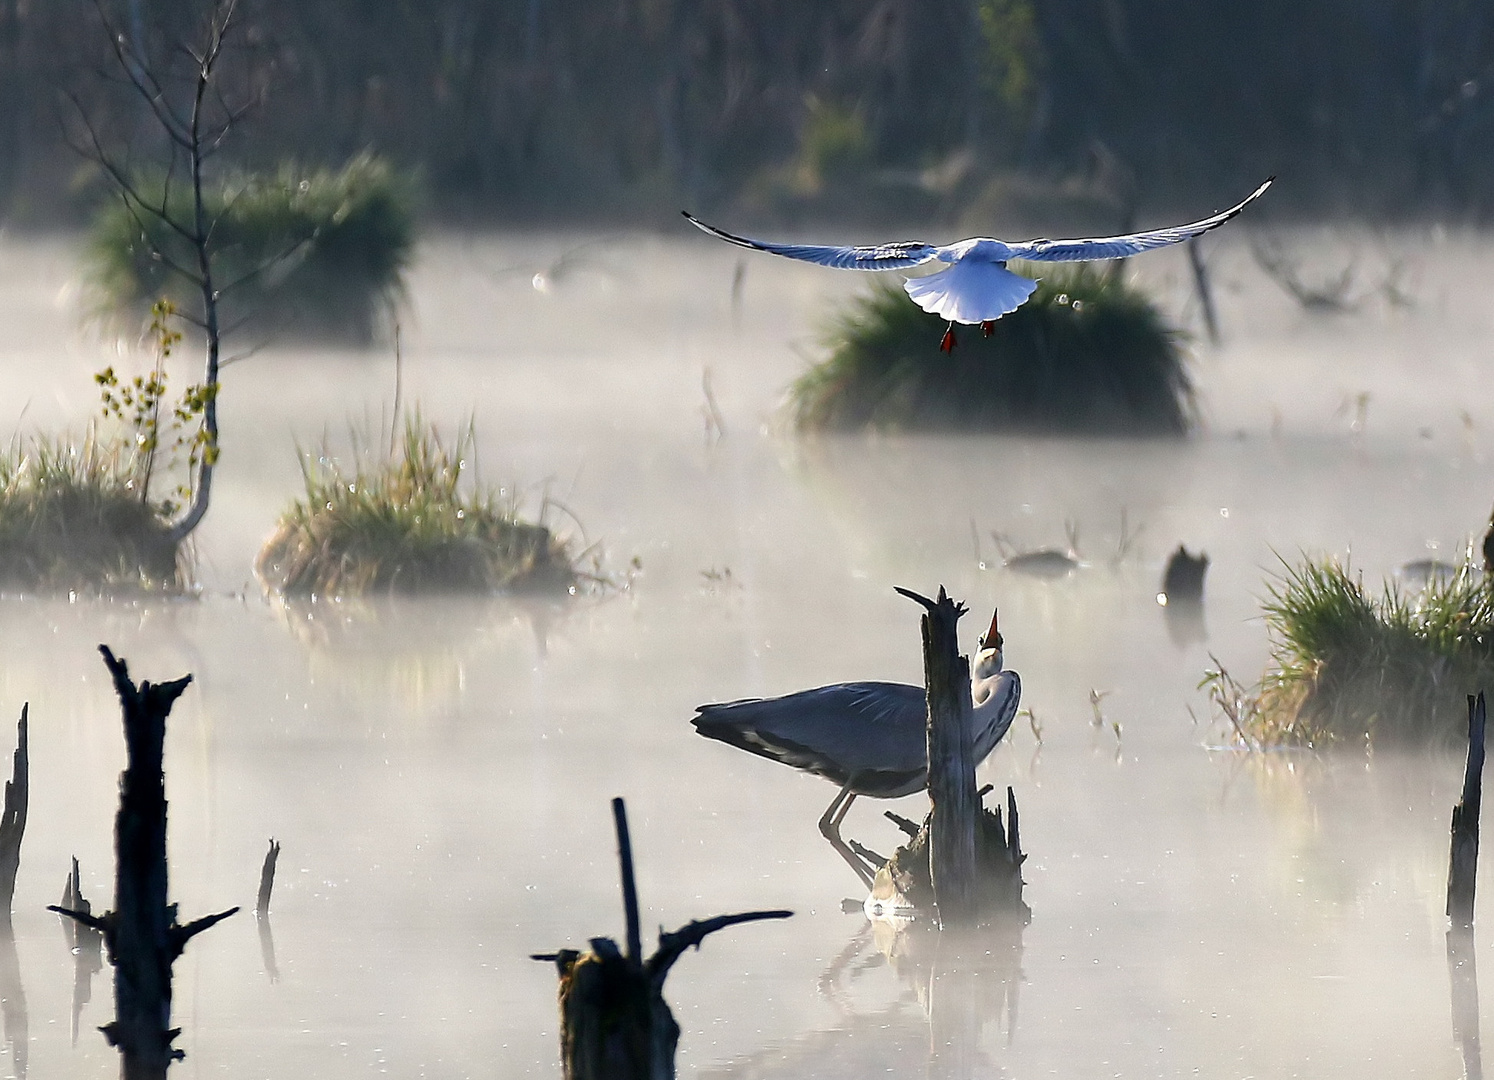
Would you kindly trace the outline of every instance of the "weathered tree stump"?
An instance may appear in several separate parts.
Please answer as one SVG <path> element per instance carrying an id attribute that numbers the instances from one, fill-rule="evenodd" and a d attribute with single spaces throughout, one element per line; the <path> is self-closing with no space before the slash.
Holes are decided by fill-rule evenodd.
<path id="1" fill-rule="evenodd" d="M 18 725 L 17 748 L 14 753 L 12 777 L 4 786 L 3 810 L 0 810 L 0 920 L 0 931 L 6 931 L 11 927 L 13 894 L 20 861 L 20 851 L 27 818 L 29 796 L 28 705 L 23 705 Z"/>
<path id="2" fill-rule="evenodd" d="M 102 1030 L 109 1042 L 121 1051 L 123 1080 L 163 1080 L 171 1062 L 185 1055 L 170 1045 L 180 1030 L 170 1028 L 173 964 L 191 938 L 239 910 L 235 907 L 182 925 L 177 923 L 177 907 L 168 901 L 167 822 L 163 758 L 165 722 L 173 704 L 191 682 L 191 676 L 161 684 L 132 682 L 125 662 L 116 658 L 107 646 L 99 646 L 121 702 L 128 761 L 120 781 L 120 804 L 115 827 L 116 865 L 114 908 L 101 916 L 59 906 L 49 908 L 102 932 L 114 970 L 116 1018 Z"/>
<path id="3" fill-rule="evenodd" d="M 1027 857 L 1021 850 L 1017 801 L 1012 787 L 1007 788 L 1007 815 L 1004 823 L 1000 809 L 988 809 L 982 804 L 989 787 L 977 793 L 982 799 L 976 825 L 976 864 L 974 918 L 984 922 L 1011 915 L 1024 925 L 1030 918 L 1030 910 L 1023 899 L 1021 868 Z M 938 906 L 930 871 L 930 829 L 932 813 L 920 826 L 889 811 L 886 815 L 912 839 L 877 871 L 865 908 L 871 915 L 892 915 L 901 909 L 930 910 Z"/>
<path id="4" fill-rule="evenodd" d="M 679 1028 L 661 994 L 669 970 L 688 947 L 697 946 L 707 935 L 731 925 L 758 920 L 790 917 L 791 912 L 781 910 L 748 912 L 692 922 L 673 933 L 661 932 L 657 951 L 645 961 L 642 957 L 640 919 L 629 834 L 623 799 L 612 800 L 624 899 L 627 950 L 624 954 L 610 938 L 591 938 L 589 952 L 567 949 L 551 954 L 534 954 L 534 959 L 555 962 L 560 976 L 561 1051 L 564 1080 L 672 1080 Z"/>
<path id="5" fill-rule="evenodd" d="M 1468 696 L 1469 742 L 1461 800 L 1453 809 L 1446 912 L 1455 928 L 1473 926 L 1481 796 L 1481 777 L 1484 766 L 1486 711 L 1483 691 L 1476 696 Z"/>
<path id="6" fill-rule="evenodd" d="M 1015 795 L 1008 789 L 1008 819 L 1004 825 L 1000 812 L 986 810 L 976 789 L 972 742 L 970 670 L 968 658 L 958 655 L 957 623 L 966 608 L 950 599 L 942 586 L 935 601 L 900 587 L 897 591 L 921 604 L 926 610 L 921 622 L 927 702 L 930 813 L 920 827 L 892 813 L 886 815 L 914 839 L 877 870 L 866 910 L 904 906 L 935 912 L 942 926 L 972 926 L 1001 912 L 1028 912 L 1021 898 L 1021 854 Z M 884 861 L 862 848 L 862 856 L 875 867 Z"/>

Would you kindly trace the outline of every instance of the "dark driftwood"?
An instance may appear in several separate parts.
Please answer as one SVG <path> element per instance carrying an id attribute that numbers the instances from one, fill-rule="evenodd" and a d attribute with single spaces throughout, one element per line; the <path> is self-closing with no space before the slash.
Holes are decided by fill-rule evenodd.
<path id="1" fill-rule="evenodd" d="M 272 837 L 269 842 L 269 847 L 262 866 L 260 882 L 256 906 L 256 915 L 262 918 L 268 915 L 276 868 L 281 847 Z"/>
<path id="2" fill-rule="evenodd" d="M 99 646 L 122 706 L 128 763 L 120 781 L 120 804 L 115 827 L 116 867 L 114 908 L 101 916 L 59 906 L 50 908 L 102 933 L 115 969 L 115 1020 L 102 1029 L 109 1042 L 121 1051 L 123 1080 L 162 1080 L 171 1062 L 185 1056 L 171 1045 L 179 1030 L 169 1028 L 172 992 L 172 965 L 191 938 L 239 910 L 235 907 L 182 925 L 177 922 L 175 905 L 168 901 L 167 822 L 163 757 L 165 722 L 173 704 L 190 683 L 191 676 L 161 684 L 131 681 L 125 661 L 116 659 L 107 646 Z"/>
<path id="3" fill-rule="evenodd" d="M 72 1004 L 71 1033 L 72 1044 L 76 1045 L 82 1009 L 91 1001 L 92 978 L 102 969 L 103 961 L 102 953 L 103 937 L 99 930 L 70 917 L 61 917 L 66 944 L 75 962 L 75 979 Z M 67 878 L 59 907 L 64 910 L 90 916 L 93 908 L 81 892 L 80 868 L 78 860 L 74 856 L 70 874 Z"/>
<path id="4" fill-rule="evenodd" d="M 0 814 L 0 920 L 0 933 L 11 927 L 12 905 L 15 883 L 20 861 L 20 850 L 26 824 L 29 798 L 28 705 L 23 705 L 18 725 L 17 748 L 14 753 L 12 778 L 4 786 L 3 810 Z"/>
<path id="5" fill-rule="evenodd" d="M 1469 742 L 1461 800 L 1453 809 L 1451 829 L 1451 843 L 1446 912 L 1455 928 L 1473 926 L 1481 794 L 1481 776 L 1484 764 L 1486 711 L 1483 691 L 1475 697 L 1468 696 Z"/>
<path id="6" fill-rule="evenodd" d="M 645 961 L 642 957 L 640 922 L 630 840 L 623 799 L 612 800 L 619 855 L 627 932 L 627 954 L 608 938 L 591 938 L 589 952 L 565 949 L 553 954 L 534 954 L 534 959 L 555 962 L 560 976 L 561 1049 L 564 1080 L 672 1080 L 679 1029 L 662 997 L 662 987 L 670 969 L 687 948 L 696 947 L 711 933 L 742 922 L 789 917 L 789 911 L 760 911 L 728 915 L 692 922 L 671 934 L 661 932 L 657 951 Z"/>

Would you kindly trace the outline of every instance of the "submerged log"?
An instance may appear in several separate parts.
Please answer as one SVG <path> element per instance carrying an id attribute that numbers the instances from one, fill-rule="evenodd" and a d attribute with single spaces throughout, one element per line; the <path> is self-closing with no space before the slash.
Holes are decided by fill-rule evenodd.
<path id="1" fill-rule="evenodd" d="M 17 747 L 13 756 L 13 770 L 11 779 L 5 783 L 3 805 L 0 815 L 0 920 L 0 932 L 8 931 L 11 925 L 13 895 L 20 859 L 20 850 L 26 824 L 29 798 L 28 704 L 23 704 L 18 725 Z"/>
<path id="2" fill-rule="evenodd" d="M 1481 778 L 1485 756 L 1486 705 L 1482 690 L 1477 696 L 1468 696 L 1468 720 L 1469 742 L 1461 800 L 1453 809 L 1451 827 L 1451 840 L 1446 912 L 1455 928 L 1473 926 L 1481 796 Z"/>
<path id="3" fill-rule="evenodd" d="M 609 938 L 591 938 L 589 952 L 566 949 L 550 954 L 534 954 L 533 959 L 556 963 L 560 978 L 561 1051 L 564 1080 L 672 1080 L 679 1028 L 661 994 L 669 970 L 687 948 L 699 945 L 707 935 L 728 926 L 751 921 L 789 917 L 792 912 L 780 910 L 747 912 L 692 922 L 672 933 L 661 932 L 657 951 L 646 960 L 642 958 L 641 926 L 630 840 L 623 799 L 612 800 L 624 899 L 627 953 Z"/>
<path id="4" fill-rule="evenodd" d="M 185 1055 L 170 1044 L 181 1029 L 169 1028 L 172 994 L 172 965 L 191 938 L 239 910 L 232 908 L 182 925 L 177 922 L 177 908 L 168 900 L 167 821 L 163 760 L 165 721 L 174 703 L 191 682 L 191 676 L 161 684 L 131 681 L 125 662 L 117 659 L 107 646 L 99 646 L 122 706 L 128 764 L 120 779 L 120 803 L 115 826 L 116 866 L 114 908 L 101 916 L 59 906 L 49 908 L 103 933 L 114 969 L 116 1019 L 102 1030 L 109 1042 L 120 1050 L 124 1080 L 163 1080 L 171 1062 Z"/>

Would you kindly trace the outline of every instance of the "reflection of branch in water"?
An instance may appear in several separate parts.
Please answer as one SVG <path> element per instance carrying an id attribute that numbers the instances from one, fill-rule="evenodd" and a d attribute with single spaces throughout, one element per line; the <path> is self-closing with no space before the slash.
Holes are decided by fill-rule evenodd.
<path id="1" fill-rule="evenodd" d="M 75 961 L 75 979 L 72 1004 L 71 1037 L 74 1046 L 77 1042 L 81 1012 L 91 999 L 91 984 L 93 976 L 101 970 L 103 965 L 102 949 L 103 935 L 96 929 L 65 916 L 59 916 L 67 946 Z M 81 895 L 79 862 L 74 856 L 71 873 L 66 882 L 60 907 L 87 915 L 91 914 L 91 904 Z"/>
<path id="2" fill-rule="evenodd" d="M 263 963 L 266 974 L 272 984 L 277 983 L 280 977 L 277 964 L 272 930 L 269 915 L 265 913 L 256 913 L 256 919 Z"/>
<path id="3" fill-rule="evenodd" d="M 20 976 L 19 964 L 13 932 L 6 926 L 0 933 L 0 1018 L 3 1022 L 5 1040 L 10 1044 L 13 1063 L 13 1075 L 21 1080 L 27 1077 L 29 1050 L 29 1029 L 26 999 Z"/>
<path id="4" fill-rule="evenodd" d="M 1446 938 L 1446 951 L 1451 993 L 1451 1003 L 1453 1034 L 1459 1045 L 1464 1063 L 1466 1080 L 1482 1080 L 1481 1053 L 1479 1026 L 1479 1008 L 1474 935 L 1472 927 L 1455 927 L 1448 931 Z"/>
<path id="5" fill-rule="evenodd" d="M 981 1045 L 982 1029 L 993 1021 L 1006 1027 L 1009 1045 L 1015 1027 L 1021 971 L 1021 920 L 1007 920 L 966 934 L 941 933 L 930 924 L 879 918 L 862 924 L 845 948 L 832 960 L 818 980 L 819 992 L 841 1015 L 832 1029 L 804 1032 L 788 1041 L 698 1073 L 702 1080 L 858 1080 L 871 1075 L 900 1075 L 958 1080 L 1001 1076 L 1000 1069 Z M 906 994 L 894 1004 L 859 1013 L 854 1007 L 855 981 L 871 969 L 895 971 L 897 982 L 911 990 L 917 1009 Z M 875 947 L 867 958 L 868 929 Z M 872 989 L 878 1000 L 886 997 L 881 986 Z"/>

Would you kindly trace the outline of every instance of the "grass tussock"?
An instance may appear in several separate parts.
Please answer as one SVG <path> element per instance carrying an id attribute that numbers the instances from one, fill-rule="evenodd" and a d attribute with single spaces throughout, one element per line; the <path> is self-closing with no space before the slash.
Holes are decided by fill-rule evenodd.
<path id="1" fill-rule="evenodd" d="M 1272 667 L 1255 692 L 1243 693 L 1221 672 L 1210 673 L 1216 701 L 1232 697 L 1236 711 L 1225 708 L 1244 739 L 1255 745 L 1325 745 L 1335 743 L 1454 743 L 1466 737 L 1466 695 L 1494 686 L 1494 580 L 1467 564 L 1453 578 L 1432 581 L 1423 591 L 1408 591 L 1391 582 L 1377 596 L 1336 560 L 1309 560 L 1291 567 L 1272 588 L 1264 609 L 1272 640 Z"/>
<path id="2" fill-rule="evenodd" d="M 124 442 L 104 443 L 91 434 L 80 442 L 35 438 L 25 443 L 16 439 L 0 457 L 0 588 L 53 592 L 116 593 L 123 591 L 176 591 L 185 577 L 178 546 L 171 540 L 168 517 L 162 507 L 141 497 L 136 456 Z"/>
<path id="3" fill-rule="evenodd" d="M 351 472 L 326 455 L 303 467 L 305 494 L 282 515 L 278 528 L 259 554 L 255 568 L 265 585 L 285 596 L 356 596 L 374 593 L 471 592 L 565 592 L 581 578 L 567 544 L 542 523 L 522 520 L 516 496 L 470 482 L 473 437 L 470 429 L 453 443 L 444 442 L 434 428 L 413 419 L 405 425 L 402 442 L 388 459 L 370 462 L 364 454 Z"/>
<path id="4" fill-rule="evenodd" d="M 221 321 L 227 327 L 248 319 L 281 332 L 364 341 L 371 340 L 402 297 L 404 272 L 412 256 L 415 232 L 414 183 L 376 156 L 364 154 L 337 170 L 303 170 L 287 163 L 274 173 L 232 177 L 204 191 L 215 282 L 221 292 Z M 106 206 L 95 219 L 90 245 L 91 280 L 100 314 L 137 315 L 159 298 L 167 298 L 182 312 L 200 313 L 201 299 L 194 285 L 172 270 L 167 261 L 196 269 L 196 252 L 184 237 L 150 214 L 115 202 Z M 164 176 L 139 180 L 142 190 L 159 205 L 163 197 L 172 220 L 189 225 L 193 220 L 190 189 L 178 176 L 168 189 Z"/>
<path id="5" fill-rule="evenodd" d="M 804 430 L 919 429 L 1162 435 L 1184 434 L 1193 418 L 1193 396 L 1178 332 L 1171 330 L 1146 295 L 1103 267 L 1084 265 L 1046 269 L 1035 293 L 1024 305 L 996 321 L 989 339 L 976 327 L 958 327 L 958 345 L 950 355 L 938 351 L 945 321 L 916 307 L 898 285 L 880 285 L 842 309 L 825 338 L 830 357 L 801 376 L 790 389 L 789 408 L 794 424 Z"/>

